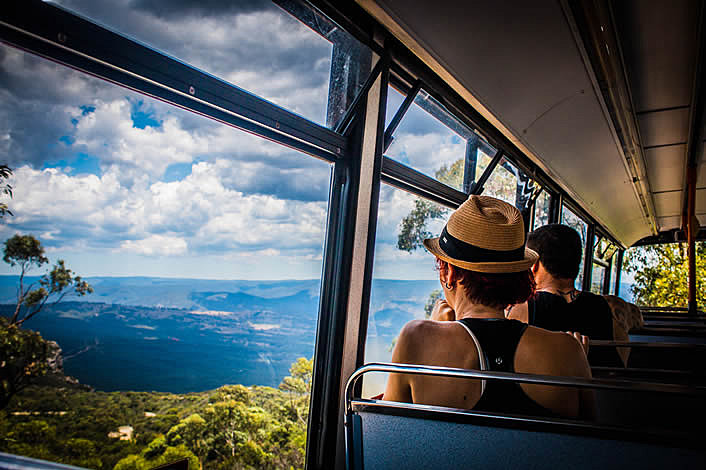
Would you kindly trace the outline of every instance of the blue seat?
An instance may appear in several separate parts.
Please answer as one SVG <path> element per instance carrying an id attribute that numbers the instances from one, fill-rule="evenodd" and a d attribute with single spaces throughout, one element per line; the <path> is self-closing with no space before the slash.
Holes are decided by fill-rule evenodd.
<path id="1" fill-rule="evenodd" d="M 374 400 L 354 399 L 347 393 L 346 437 L 348 470 L 379 470 L 409 468 L 427 468 L 435 470 L 474 468 L 502 469 L 525 468 L 619 469 L 636 468 L 661 468 L 706 469 L 706 451 L 695 434 L 649 430 L 567 420 L 516 416 Z M 475 375 L 487 374 L 474 371 Z"/>

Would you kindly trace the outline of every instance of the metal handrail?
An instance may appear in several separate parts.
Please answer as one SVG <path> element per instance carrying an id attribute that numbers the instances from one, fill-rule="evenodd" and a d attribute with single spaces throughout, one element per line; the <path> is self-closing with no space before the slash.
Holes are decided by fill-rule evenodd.
<path id="1" fill-rule="evenodd" d="M 680 343 L 656 342 L 641 342 L 601 340 L 589 340 L 589 347 L 622 347 L 645 348 L 652 349 L 650 348 L 677 349 L 706 349 L 706 344 Z"/>
<path id="2" fill-rule="evenodd" d="M 353 388 L 362 375 L 369 372 L 386 372 L 474 379 L 513 381 L 517 383 L 526 383 L 600 389 L 618 390 L 640 392 L 650 392 L 702 396 L 706 399 L 706 387 L 689 387 L 681 385 L 644 382 L 638 383 L 633 381 L 614 379 L 592 379 L 531 374 L 473 370 L 423 365 L 416 365 L 385 363 L 369 363 L 356 370 L 348 379 L 344 393 L 346 416 L 352 411 L 350 405 Z"/>

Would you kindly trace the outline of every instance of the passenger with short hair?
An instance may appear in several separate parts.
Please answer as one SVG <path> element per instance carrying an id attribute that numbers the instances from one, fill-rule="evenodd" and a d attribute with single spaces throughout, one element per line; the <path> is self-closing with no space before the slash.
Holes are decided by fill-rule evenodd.
<path id="1" fill-rule="evenodd" d="M 528 324 L 554 331 L 575 331 L 592 339 L 615 340 L 613 317 L 610 306 L 603 296 L 577 290 L 575 284 L 583 254 L 581 239 L 579 233 L 571 227 L 559 224 L 550 224 L 538 228 L 528 235 L 527 246 L 538 253 L 539 259 L 532 269 L 537 285 L 537 293 L 525 303 L 511 307 L 507 317 L 519 320 Z M 591 348 L 588 354 L 589 363 L 593 366 L 623 367 L 624 363 L 614 348 Z"/>
<path id="2" fill-rule="evenodd" d="M 525 302 L 534 292 L 535 282 L 530 269 L 539 257 L 535 252 L 525 248 L 524 224 L 520 212 L 514 207 L 495 198 L 484 196 L 471 196 L 450 217 L 439 238 L 424 240 L 425 247 L 436 256 L 440 282 L 446 299 L 435 312 L 436 319 L 452 311 L 454 321 L 415 320 L 404 326 L 396 343 L 392 358 L 393 362 L 470 369 L 591 378 L 591 372 L 581 344 L 573 337 L 564 333 L 552 332 L 505 318 L 504 311 L 511 304 Z M 506 381 L 464 379 L 405 374 L 390 374 L 384 395 L 386 400 L 518 414 L 591 418 L 594 413 L 593 392 L 586 389 L 525 384 Z"/>

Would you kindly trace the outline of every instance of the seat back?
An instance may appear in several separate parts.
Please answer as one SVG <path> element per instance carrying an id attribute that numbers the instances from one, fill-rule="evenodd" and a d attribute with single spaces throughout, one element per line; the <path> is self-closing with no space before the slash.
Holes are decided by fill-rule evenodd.
<path id="1" fill-rule="evenodd" d="M 681 430 L 664 430 L 661 423 L 651 426 L 642 422 L 637 426 L 614 425 L 624 418 L 629 421 L 639 414 L 648 417 L 659 406 L 677 404 L 681 411 L 671 416 L 675 421 L 701 415 L 706 396 L 703 389 L 663 384 L 643 384 L 635 382 L 551 377 L 396 364 L 369 364 L 356 371 L 349 380 L 346 390 L 346 449 L 348 470 L 414 468 L 428 468 L 439 470 L 476 467 L 485 468 L 593 468 L 610 469 L 641 468 L 706 468 L 706 450 L 698 438 L 700 434 Z M 461 410 L 432 406 L 350 398 L 356 382 L 364 373 L 374 371 L 405 373 L 538 383 L 598 389 L 600 401 L 612 393 L 612 401 L 602 404 L 605 410 L 596 423 L 590 422 Z M 648 403 L 652 407 L 627 410 L 627 417 L 614 413 L 621 410 L 621 403 Z"/>
<path id="2" fill-rule="evenodd" d="M 457 470 L 467 468 L 502 469 L 521 468 L 556 468 L 589 469 L 661 468 L 706 469 L 706 452 L 697 448 L 677 444 L 666 436 L 652 435 L 637 435 L 607 427 L 570 425 L 562 421 L 551 422 L 520 418 L 511 419 L 466 411 L 419 410 L 414 407 L 389 407 L 356 401 L 353 406 L 350 470 L 381 470 L 407 468 L 426 468 L 436 470 Z"/>

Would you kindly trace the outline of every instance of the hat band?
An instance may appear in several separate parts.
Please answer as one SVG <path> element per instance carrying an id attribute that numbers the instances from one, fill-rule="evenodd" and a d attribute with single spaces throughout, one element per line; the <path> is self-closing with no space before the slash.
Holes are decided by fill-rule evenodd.
<path id="1" fill-rule="evenodd" d="M 525 251 L 524 245 L 516 249 L 507 251 L 501 251 L 482 248 L 465 242 L 456 238 L 449 234 L 445 225 L 439 238 L 439 245 L 444 252 L 450 257 L 461 261 L 472 262 L 506 262 L 521 261 L 524 259 Z"/>

